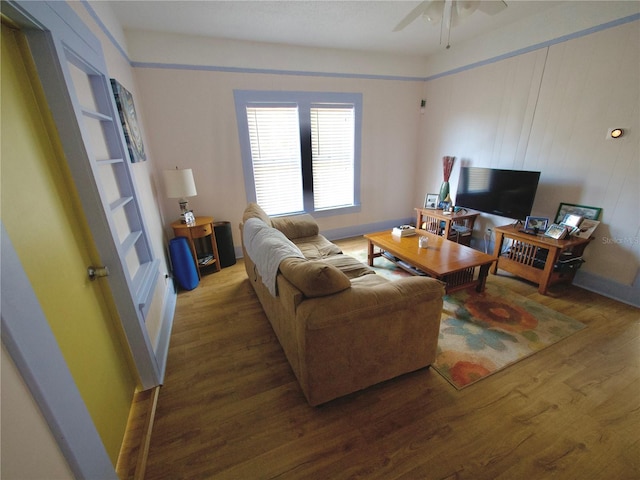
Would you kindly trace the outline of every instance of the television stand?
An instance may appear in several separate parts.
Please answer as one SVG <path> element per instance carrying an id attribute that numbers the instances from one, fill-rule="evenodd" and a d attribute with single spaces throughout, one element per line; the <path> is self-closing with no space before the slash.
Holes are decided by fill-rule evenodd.
<path id="1" fill-rule="evenodd" d="M 520 231 L 517 225 L 512 224 L 495 228 L 496 237 L 494 251 L 494 256 L 498 259 L 492 268 L 492 273 L 496 275 L 498 268 L 535 283 L 539 285 L 538 290 L 540 294 L 546 295 L 548 288 L 553 284 L 562 282 L 571 283 L 582 262 L 582 255 L 590 239 L 574 237 L 558 240 L 548 237 L 543 234 L 533 235 Z M 511 240 L 511 245 L 509 249 L 503 252 L 505 239 Z"/>

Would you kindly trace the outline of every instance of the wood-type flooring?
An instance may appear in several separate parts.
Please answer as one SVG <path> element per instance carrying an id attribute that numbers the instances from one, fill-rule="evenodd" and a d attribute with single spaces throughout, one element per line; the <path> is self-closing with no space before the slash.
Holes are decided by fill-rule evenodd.
<path id="1" fill-rule="evenodd" d="M 247 277 L 241 258 L 235 265 L 205 276 L 194 291 L 179 293 L 164 385 L 160 389 L 144 478 L 149 480 L 164 479 L 399 479 L 640 479 L 640 310 L 573 286 L 555 286 L 548 297 L 538 294 L 536 286 L 505 274 L 488 276 L 488 283 L 502 283 L 517 292 L 587 324 L 588 328 L 459 392 L 432 369 L 422 369 L 315 408 L 307 404 Z M 368 246 L 362 237 L 335 242 L 347 252 Z M 133 478 L 133 468 L 122 476 Z"/>

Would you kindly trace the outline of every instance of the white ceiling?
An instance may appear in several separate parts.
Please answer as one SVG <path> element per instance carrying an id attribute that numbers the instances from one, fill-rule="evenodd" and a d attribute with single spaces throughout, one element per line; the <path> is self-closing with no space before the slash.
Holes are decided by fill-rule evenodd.
<path id="1" fill-rule="evenodd" d="M 259 0 L 228 0 L 188 1 L 129 0 L 109 2 L 124 30 L 147 30 L 281 44 L 420 55 L 429 55 L 445 49 L 447 38 L 440 40 L 441 28 L 439 24 L 433 25 L 419 18 L 400 32 L 393 32 L 394 27 L 421 1 L 388 0 L 384 1 L 289 0 L 283 1 Z M 493 16 L 477 11 L 452 28 L 450 35 L 450 48 L 481 35 L 540 13 L 566 2 L 545 0 L 505 0 L 509 7 Z"/>

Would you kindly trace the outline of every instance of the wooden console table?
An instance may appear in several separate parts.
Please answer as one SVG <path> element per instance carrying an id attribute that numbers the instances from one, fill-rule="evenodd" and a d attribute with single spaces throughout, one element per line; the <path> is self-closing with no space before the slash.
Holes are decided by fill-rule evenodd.
<path id="1" fill-rule="evenodd" d="M 494 251 L 494 255 L 497 260 L 491 271 L 495 275 L 498 269 L 501 269 L 538 284 L 538 292 L 545 295 L 550 285 L 561 282 L 571 283 L 578 268 L 558 269 L 559 262 L 563 256 L 574 260 L 580 258 L 589 242 L 589 239 L 574 237 L 558 240 L 540 234 L 536 235 L 527 234 L 519 231 L 519 226 L 510 225 L 495 228 L 496 237 Z M 503 251 L 505 239 L 511 240 L 511 245 L 507 251 Z"/>
<path id="2" fill-rule="evenodd" d="M 199 278 L 201 278 L 201 269 L 215 265 L 215 271 L 220 271 L 221 267 L 220 265 L 214 227 L 214 221 L 213 217 L 208 217 L 195 217 L 195 224 L 188 225 L 179 221 L 173 222 L 171 226 L 176 237 L 186 237 L 189 243 L 190 249 L 196 265 Z M 194 243 L 194 239 L 205 238 L 209 236 L 211 252 L 208 247 L 201 253 L 210 255 L 213 257 L 207 261 L 203 261 L 204 255 L 199 256 L 199 252 Z"/>
<path id="3" fill-rule="evenodd" d="M 477 211 L 464 208 L 457 212 L 446 214 L 441 210 L 421 208 L 415 208 L 416 214 L 416 228 L 436 235 L 440 235 L 449 240 L 465 245 L 470 246 L 473 229 L 475 221 L 479 214 Z"/>

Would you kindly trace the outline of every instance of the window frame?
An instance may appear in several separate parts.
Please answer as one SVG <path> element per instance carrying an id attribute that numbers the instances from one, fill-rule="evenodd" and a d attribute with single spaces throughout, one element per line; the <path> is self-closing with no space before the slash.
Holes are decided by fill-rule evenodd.
<path id="1" fill-rule="evenodd" d="M 234 96 L 246 196 L 249 203 L 256 202 L 256 194 L 248 126 L 246 112 L 246 106 L 266 106 L 297 105 L 299 110 L 299 121 L 300 131 L 310 131 L 311 121 L 309 113 L 312 107 L 324 104 L 329 106 L 344 105 L 354 105 L 354 160 L 353 205 L 318 210 L 314 208 L 313 192 L 306 187 L 308 181 L 312 181 L 310 172 L 306 172 L 304 166 L 304 152 L 302 156 L 303 166 L 303 211 L 284 214 L 310 213 L 318 217 L 360 212 L 361 143 L 362 121 L 362 93 L 356 93 L 290 91 L 272 91 L 234 90 Z M 301 138 L 302 145 L 305 139 Z"/>

